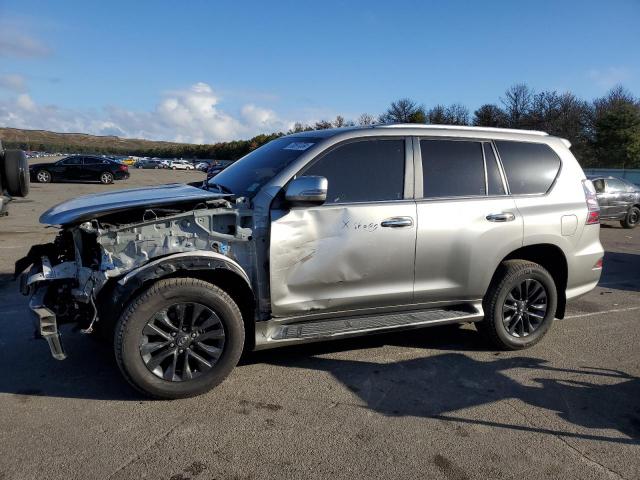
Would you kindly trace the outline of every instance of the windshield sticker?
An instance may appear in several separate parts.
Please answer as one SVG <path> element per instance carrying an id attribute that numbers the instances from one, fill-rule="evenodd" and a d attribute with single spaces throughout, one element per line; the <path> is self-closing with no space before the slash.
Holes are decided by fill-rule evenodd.
<path id="1" fill-rule="evenodd" d="M 297 142 L 293 142 L 282 149 L 287 150 L 294 150 L 303 151 L 309 148 L 315 144 L 313 143 Z"/>

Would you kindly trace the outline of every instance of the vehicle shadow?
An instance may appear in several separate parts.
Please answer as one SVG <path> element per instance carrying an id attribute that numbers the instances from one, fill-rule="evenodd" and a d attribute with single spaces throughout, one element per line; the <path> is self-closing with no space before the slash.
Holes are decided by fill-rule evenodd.
<path id="1" fill-rule="evenodd" d="M 328 345 L 319 344 L 253 354 L 249 361 L 267 363 L 284 367 L 327 372 L 357 396 L 363 407 L 388 416 L 412 416 L 434 418 L 446 421 L 541 433 L 569 438 L 576 438 L 624 444 L 640 444 L 640 408 L 636 400 L 640 397 L 640 379 L 621 371 L 586 367 L 567 369 L 550 366 L 546 360 L 496 352 L 492 361 L 477 361 L 464 352 L 484 350 L 485 340 L 471 329 L 433 328 L 412 333 L 410 340 L 397 335 L 386 335 L 376 339 L 360 339 Z M 579 431 L 566 431 L 535 424 L 542 415 L 537 415 L 523 423 L 518 421 L 524 414 L 511 415 L 519 409 L 510 403 L 510 413 L 503 422 L 487 419 L 472 419 L 457 415 L 457 411 L 502 401 L 518 400 L 552 414 L 577 427 Z M 444 353 L 390 363 L 383 363 L 325 358 L 326 354 L 354 348 L 373 348 L 382 344 L 440 350 Z M 630 438 L 608 436 L 599 432 L 584 432 L 585 429 L 613 429 Z M 526 382 L 515 380 L 511 372 L 518 372 L 518 378 L 526 376 Z"/>
<path id="2" fill-rule="evenodd" d="M 640 292 L 640 261 L 640 254 L 615 252 L 605 251 L 604 262 L 602 274 L 598 286 L 620 290 Z"/>

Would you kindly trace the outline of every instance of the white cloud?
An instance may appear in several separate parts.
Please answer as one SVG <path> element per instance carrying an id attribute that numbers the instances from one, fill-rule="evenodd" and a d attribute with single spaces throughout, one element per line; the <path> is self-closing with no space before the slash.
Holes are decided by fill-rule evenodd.
<path id="1" fill-rule="evenodd" d="M 27 91 L 27 86 L 25 78 L 23 76 L 16 74 L 0 74 L 0 87 L 8 90 L 21 93 Z"/>
<path id="2" fill-rule="evenodd" d="M 593 69 L 589 71 L 589 76 L 597 85 L 606 90 L 610 89 L 631 79 L 631 73 L 628 68 L 620 67 L 609 67 L 605 69 Z"/>
<path id="3" fill-rule="evenodd" d="M 49 47 L 36 38 L 25 33 L 7 22 L 0 22 L 0 57 L 7 57 L 28 58 L 48 56 L 52 52 Z"/>
<path id="4" fill-rule="evenodd" d="M 199 82 L 186 89 L 170 91 L 163 94 L 155 108 L 150 111 L 134 111 L 115 106 L 108 106 L 99 111 L 84 111 L 67 109 L 52 105 L 42 105 L 36 102 L 26 93 L 21 93 L 14 98 L 0 102 L 0 125 L 20 128 L 43 129 L 61 132 L 81 132 L 102 135 L 116 135 L 121 137 L 154 139 L 194 143 L 207 143 L 252 137 L 257 134 L 278 131 L 285 131 L 294 123 L 281 120 L 275 111 L 252 104 L 246 104 L 241 107 L 239 114 L 234 115 L 221 108 L 221 99 L 209 84 Z"/>

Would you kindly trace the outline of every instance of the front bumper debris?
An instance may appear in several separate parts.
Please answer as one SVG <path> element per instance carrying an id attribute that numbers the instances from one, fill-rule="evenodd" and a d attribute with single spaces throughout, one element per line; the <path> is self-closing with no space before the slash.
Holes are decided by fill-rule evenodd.
<path id="1" fill-rule="evenodd" d="M 49 346 L 53 358 L 57 360 L 63 360 L 67 357 L 63 347 L 61 336 L 58 330 L 57 322 L 55 313 L 50 309 L 44 305 L 44 297 L 48 288 L 41 287 L 36 290 L 29 302 L 29 307 L 33 313 L 37 330 L 42 338 L 46 340 Z"/>

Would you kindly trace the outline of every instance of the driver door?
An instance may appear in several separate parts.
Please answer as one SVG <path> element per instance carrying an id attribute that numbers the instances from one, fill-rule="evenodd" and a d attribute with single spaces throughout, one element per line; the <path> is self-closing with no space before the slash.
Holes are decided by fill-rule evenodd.
<path id="1" fill-rule="evenodd" d="M 411 304 L 413 297 L 416 227 L 416 206 L 413 195 L 412 175 L 412 156 L 411 145 L 403 136 L 386 139 L 359 139 L 334 146 L 314 160 L 299 175 L 326 177 L 328 181 L 327 201 L 322 205 L 292 207 L 284 204 L 272 212 L 270 251 L 271 307 L 273 317 L 301 316 L 312 314 L 359 310 Z"/>

